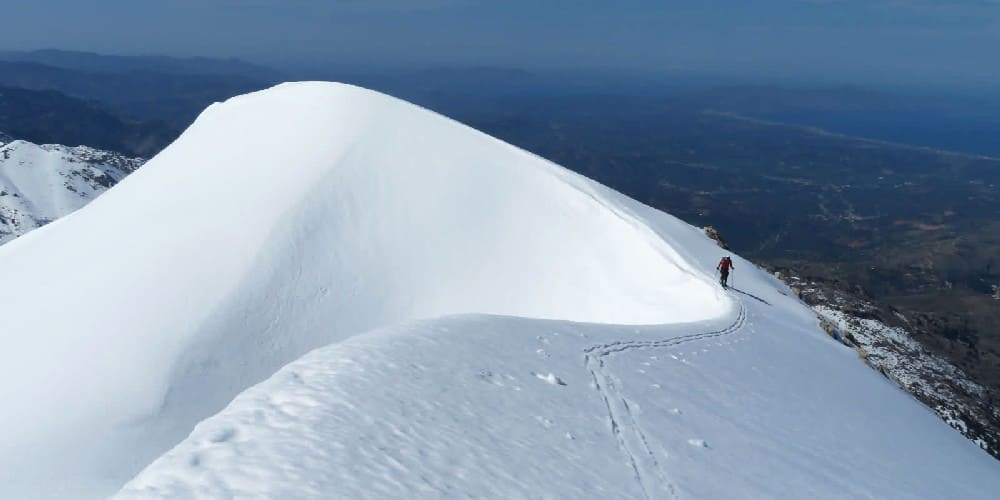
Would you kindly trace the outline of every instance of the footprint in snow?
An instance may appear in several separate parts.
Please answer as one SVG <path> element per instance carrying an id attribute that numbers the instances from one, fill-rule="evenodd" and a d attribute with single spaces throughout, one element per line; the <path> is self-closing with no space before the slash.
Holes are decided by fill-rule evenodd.
<path id="1" fill-rule="evenodd" d="M 568 385 L 562 380 L 556 376 L 552 373 L 544 374 L 533 372 L 531 373 L 539 379 L 544 381 L 552 385 L 558 385 L 563 386 Z"/>
<path id="2" fill-rule="evenodd" d="M 495 374 L 489 370 L 480 370 L 476 376 L 483 381 L 500 387 L 504 386 L 503 382 L 497 379 Z"/>
<path id="3" fill-rule="evenodd" d="M 537 349 L 536 352 L 537 355 L 543 358 L 549 358 L 549 354 L 544 350 L 546 349 Z"/>
<path id="4" fill-rule="evenodd" d="M 225 428 L 217 431 L 209 438 L 210 442 L 215 443 L 223 443 L 228 441 L 232 439 L 237 433 L 236 429 L 230 428 Z"/>
<path id="5" fill-rule="evenodd" d="M 554 422 L 550 419 L 546 418 L 542 416 L 535 416 L 535 419 L 546 428 L 551 428 L 554 424 Z"/>
<path id="6" fill-rule="evenodd" d="M 709 447 L 708 443 L 704 440 L 700 439 L 689 439 L 688 442 L 689 445 L 700 448 L 709 448 Z"/>

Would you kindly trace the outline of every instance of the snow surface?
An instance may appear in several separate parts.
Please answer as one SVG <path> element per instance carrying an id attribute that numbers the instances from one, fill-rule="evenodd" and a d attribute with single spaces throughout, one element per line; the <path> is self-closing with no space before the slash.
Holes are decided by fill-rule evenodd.
<path id="1" fill-rule="evenodd" d="M 0 133 L 0 244 L 6 243 L 51 221 L 67 215 L 88 203 L 142 164 L 142 159 L 125 157 L 119 154 L 82 146 L 72 147 L 57 145 L 37 145 L 26 141 L 9 139 Z"/>
<path id="2" fill-rule="evenodd" d="M 0 304 L 4 304 L 0 376 L 0 497 L 97 497 L 119 492 L 124 498 L 171 497 L 371 498 L 393 497 L 638 498 L 766 496 L 987 497 L 1000 486 L 998 464 L 821 332 L 814 315 L 776 280 L 736 257 L 735 292 L 721 291 L 710 274 L 721 252 L 701 231 L 526 152 L 415 106 L 363 89 L 332 83 L 287 84 L 211 106 L 173 145 L 87 207 L 0 248 Z"/>
<path id="3" fill-rule="evenodd" d="M 452 498 L 994 498 L 1000 481 L 997 463 L 877 373 L 858 362 L 854 354 L 818 332 L 812 319 L 793 311 L 799 305 L 773 292 L 773 285 L 756 278 L 746 286 L 773 301 L 771 307 L 747 297 L 745 308 L 717 320 L 688 324 L 630 327 L 485 316 L 450 317 L 388 328 L 316 350 L 239 396 L 226 410 L 198 425 L 190 436 L 127 485 L 117 498 Z M 554 374 L 563 384 L 553 385 L 539 373 Z"/>

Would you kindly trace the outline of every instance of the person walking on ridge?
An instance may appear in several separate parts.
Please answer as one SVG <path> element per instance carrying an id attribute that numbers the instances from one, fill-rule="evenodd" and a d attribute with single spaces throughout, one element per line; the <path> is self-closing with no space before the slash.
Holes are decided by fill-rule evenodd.
<path id="1" fill-rule="evenodd" d="M 717 266 L 717 269 L 720 273 L 720 283 L 723 288 L 726 289 L 728 288 L 728 279 L 730 270 L 735 268 L 729 255 L 722 258 Z"/>

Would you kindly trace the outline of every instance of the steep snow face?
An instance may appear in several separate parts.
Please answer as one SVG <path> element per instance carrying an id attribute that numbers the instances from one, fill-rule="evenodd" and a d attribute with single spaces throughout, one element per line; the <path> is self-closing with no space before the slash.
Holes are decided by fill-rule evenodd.
<path id="1" fill-rule="evenodd" d="M 36 145 L 27 141 L 15 140 L 0 133 L 0 244 L 10 241 L 51 221 L 67 215 L 88 203 L 140 166 L 144 160 L 82 146 L 72 147 L 57 145 Z"/>
<path id="2" fill-rule="evenodd" d="M 195 423 L 220 409 L 237 394 L 308 350 L 378 327 L 455 313 L 487 313 L 617 324 L 671 323 L 700 320 L 732 313 L 733 304 L 696 265 L 681 241 L 700 237 L 696 230 L 555 165 L 440 116 L 383 95 L 343 84 L 288 84 L 212 106 L 167 150 L 83 209 L 0 248 L 0 302 L 3 306 L 0 395 L 6 407 L 0 416 L 0 497 L 82 496 L 109 494 L 155 457 L 183 438 Z"/>

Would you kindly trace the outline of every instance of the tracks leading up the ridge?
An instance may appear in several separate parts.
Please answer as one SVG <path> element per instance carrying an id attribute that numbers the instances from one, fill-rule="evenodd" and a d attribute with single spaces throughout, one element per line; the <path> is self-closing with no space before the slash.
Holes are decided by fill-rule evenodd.
<path id="1" fill-rule="evenodd" d="M 607 369 L 605 361 L 607 357 L 631 350 L 658 349 L 668 348 L 692 342 L 730 335 L 740 330 L 746 322 L 746 306 L 738 300 L 738 313 L 733 322 L 722 329 L 657 340 L 639 340 L 619 341 L 592 346 L 584 351 L 585 365 L 607 408 L 612 432 L 620 448 L 625 455 L 645 498 L 650 499 L 667 497 L 677 498 L 676 486 L 671 482 L 660 460 L 635 417 L 628 401 L 616 386 L 616 380 Z"/>

